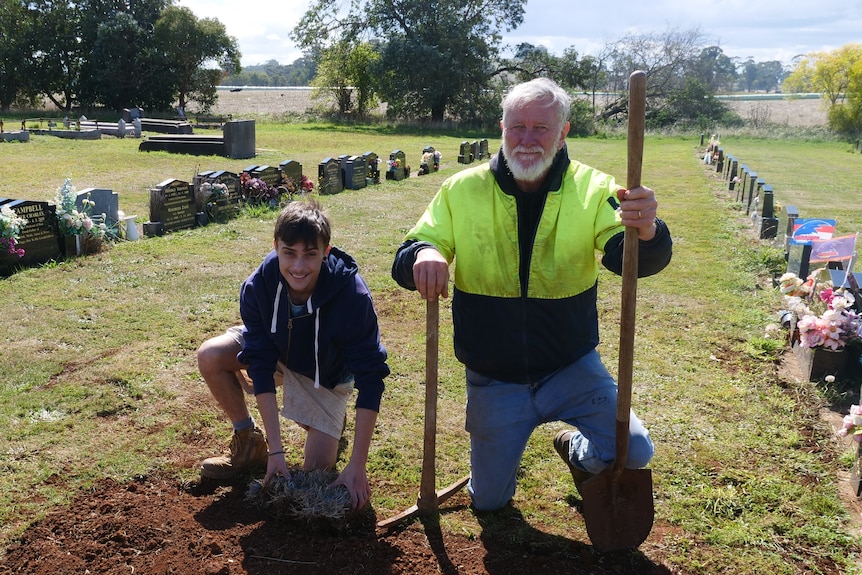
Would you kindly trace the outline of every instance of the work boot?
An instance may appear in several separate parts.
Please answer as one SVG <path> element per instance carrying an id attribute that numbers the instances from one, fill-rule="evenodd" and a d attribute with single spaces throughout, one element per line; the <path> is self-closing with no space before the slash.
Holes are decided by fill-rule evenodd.
<path id="1" fill-rule="evenodd" d="M 581 469 L 573 465 L 570 459 L 570 446 L 572 438 L 576 432 L 572 430 L 562 430 L 556 434 L 553 443 L 555 449 L 560 456 L 566 463 L 571 473 L 576 487 L 579 489 L 580 484 L 594 476 L 594 474 Z"/>
<path id="2" fill-rule="evenodd" d="M 267 463 L 268 449 L 266 440 L 260 428 L 254 427 L 234 432 L 230 445 L 230 455 L 225 455 L 208 458 L 201 463 L 201 475 L 206 478 L 215 479 L 230 479 L 242 472 L 261 467 L 265 468 Z"/>

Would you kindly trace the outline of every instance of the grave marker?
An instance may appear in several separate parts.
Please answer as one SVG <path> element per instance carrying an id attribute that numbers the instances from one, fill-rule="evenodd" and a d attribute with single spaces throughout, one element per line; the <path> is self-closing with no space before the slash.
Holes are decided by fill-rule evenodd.
<path id="1" fill-rule="evenodd" d="M 760 230 L 760 239 L 773 239 L 777 237 L 778 224 L 778 220 L 774 215 L 774 193 L 771 185 L 764 185 L 762 192 L 762 203 L 761 212 L 762 216 Z"/>
<path id="2" fill-rule="evenodd" d="M 479 141 L 479 159 L 486 159 L 490 158 L 488 139 L 483 139 Z"/>
<path id="3" fill-rule="evenodd" d="M 319 188 L 321 194 L 337 194 L 343 190 L 339 163 L 335 158 L 327 157 L 318 165 L 318 175 L 320 183 Z"/>
<path id="4" fill-rule="evenodd" d="M 734 191 L 736 182 L 735 183 L 735 179 L 738 175 L 738 161 L 734 158 L 730 164 L 729 189 L 730 191 Z"/>
<path id="5" fill-rule="evenodd" d="M 61 243 L 64 239 L 59 236 L 55 205 L 44 202 L 0 198 L 0 206 L 7 206 L 18 216 L 26 219 L 27 223 L 21 230 L 17 243 L 17 247 L 25 250 L 25 254 L 20 258 L 16 255 L 0 253 L 0 272 L 12 271 L 16 266 L 25 266 L 36 265 L 59 259 L 61 255 Z"/>
<path id="6" fill-rule="evenodd" d="M 196 210 L 196 204 L 193 190 L 188 182 L 175 179 L 169 179 L 150 190 L 150 217 L 151 223 L 161 223 L 163 227 L 163 232 L 169 232 L 192 228 L 197 225 Z"/>
<path id="7" fill-rule="evenodd" d="M 462 141 L 459 150 L 458 163 L 464 164 L 468 164 L 473 161 L 473 157 L 470 148 L 470 144 L 466 141 Z"/>
<path id="8" fill-rule="evenodd" d="M 115 225 L 119 220 L 118 194 L 109 189 L 93 188 L 87 188 L 77 193 L 76 204 L 79 211 L 84 209 L 83 201 L 89 196 L 89 200 L 94 203 L 90 211 L 91 218 L 95 220 L 101 218 L 101 214 L 105 214 L 105 223 L 109 228 Z"/>
<path id="9" fill-rule="evenodd" d="M 386 180 L 390 179 L 398 181 L 405 179 L 409 174 L 409 169 L 406 164 L 406 158 L 403 151 L 397 149 L 390 153 L 389 162 L 389 168 L 386 173 Z"/>
<path id="10" fill-rule="evenodd" d="M 345 189 L 360 189 L 366 187 L 366 165 L 363 158 L 359 156 L 348 156 L 341 159 L 341 170 Z"/>
<path id="11" fill-rule="evenodd" d="M 361 155 L 366 165 L 366 174 L 367 184 L 379 184 L 380 182 L 379 159 L 376 153 L 369 151 Z"/>
<path id="12" fill-rule="evenodd" d="M 277 186 L 280 182 L 280 173 L 277 167 L 265 165 L 255 166 L 251 171 L 250 175 L 261 180 L 270 186 Z"/>
<path id="13" fill-rule="evenodd" d="M 297 161 L 288 159 L 279 164 L 280 177 L 279 181 L 281 185 L 286 185 L 291 184 L 295 187 L 295 191 L 300 191 L 302 180 L 302 164 Z"/>

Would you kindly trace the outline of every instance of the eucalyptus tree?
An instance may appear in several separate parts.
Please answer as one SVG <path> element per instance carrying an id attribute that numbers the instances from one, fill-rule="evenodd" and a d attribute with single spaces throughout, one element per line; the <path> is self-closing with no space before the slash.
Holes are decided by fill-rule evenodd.
<path id="1" fill-rule="evenodd" d="M 447 116 L 471 120 L 484 106 L 490 84 L 495 74 L 501 40 L 501 31 L 514 29 L 523 22 L 525 0 L 354 0 L 349 6 L 333 7 L 331 0 L 314 0 L 290 35 L 308 53 L 317 53 L 342 41 L 363 38 L 378 41 L 380 57 L 375 68 L 376 91 L 387 104 L 387 112 L 393 116 L 414 119 L 423 117 L 439 123 Z"/>

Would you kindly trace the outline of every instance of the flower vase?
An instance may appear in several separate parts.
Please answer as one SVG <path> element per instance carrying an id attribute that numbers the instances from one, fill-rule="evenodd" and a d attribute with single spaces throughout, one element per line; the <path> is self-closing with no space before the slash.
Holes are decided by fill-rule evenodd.
<path id="1" fill-rule="evenodd" d="M 80 256 L 82 252 L 82 244 L 80 235 L 68 235 L 64 237 L 64 256 L 68 258 Z"/>
<path id="2" fill-rule="evenodd" d="M 822 381 L 826 376 L 831 375 L 838 379 L 845 373 L 848 361 L 848 355 L 844 347 L 834 350 L 822 347 L 809 348 L 796 344 L 793 348 L 803 377 L 812 382 Z"/>

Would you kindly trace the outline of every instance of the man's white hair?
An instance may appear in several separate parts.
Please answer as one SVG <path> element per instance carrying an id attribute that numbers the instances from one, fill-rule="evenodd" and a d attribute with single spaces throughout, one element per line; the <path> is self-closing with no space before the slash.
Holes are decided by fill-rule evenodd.
<path id="1" fill-rule="evenodd" d="M 514 86 L 504 98 L 502 102 L 503 115 L 502 120 L 505 127 L 508 113 L 512 110 L 520 108 L 529 103 L 543 103 L 556 109 L 560 125 L 561 126 L 568 120 L 571 104 L 571 96 L 550 78 L 540 77 Z"/>

